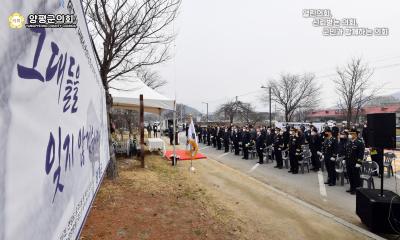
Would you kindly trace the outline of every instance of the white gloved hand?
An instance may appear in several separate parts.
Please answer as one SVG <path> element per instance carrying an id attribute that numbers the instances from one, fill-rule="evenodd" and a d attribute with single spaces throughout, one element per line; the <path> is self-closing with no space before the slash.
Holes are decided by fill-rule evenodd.
<path id="1" fill-rule="evenodd" d="M 317 154 L 320 156 L 322 156 L 322 153 L 318 151 L 317 150 Z"/>
<path id="2" fill-rule="evenodd" d="M 279 152 L 281 149 L 282 148 L 278 148 Z"/>
<path id="3" fill-rule="evenodd" d="M 347 162 L 344 160 L 342 160 L 342 164 L 345 164 Z"/>
<path id="4" fill-rule="evenodd" d="M 357 163 L 355 166 L 356 168 L 360 168 L 361 166 L 361 165 Z"/>
<path id="5" fill-rule="evenodd" d="M 330 158 L 331 161 L 335 161 L 335 158 L 333 157 Z"/>

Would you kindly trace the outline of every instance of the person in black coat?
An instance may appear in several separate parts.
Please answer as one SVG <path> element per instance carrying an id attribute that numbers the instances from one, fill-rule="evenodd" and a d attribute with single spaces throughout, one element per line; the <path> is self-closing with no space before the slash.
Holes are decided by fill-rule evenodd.
<path id="1" fill-rule="evenodd" d="M 221 150 L 222 147 L 223 135 L 224 134 L 222 129 L 219 126 L 217 129 L 217 150 Z"/>
<path id="2" fill-rule="evenodd" d="M 312 166 L 311 170 L 316 172 L 319 171 L 319 170 L 321 166 L 320 157 L 322 145 L 322 140 L 319 134 L 318 135 L 318 131 L 316 128 L 312 128 L 309 140 L 309 145 L 311 153 L 311 158 Z"/>
<path id="3" fill-rule="evenodd" d="M 335 163 L 337 155 L 338 144 L 338 140 L 334 137 L 332 136 L 332 132 L 330 129 L 326 129 L 324 134 L 325 138 L 324 142 L 322 146 L 323 156 L 324 154 L 324 160 L 328 174 L 328 178 L 327 182 L 324 183 L 330 185 L 328 186 L 332 186 L 336 185 L 336 176 Z"/>
<path id="4" fill-rule="evenodd" d="M 211 131 L 211 138 L 213 147 L 216 148 L 217 146 L 217 139 L 216 134 L 217 132 L 217 128 L 214 126 Z"/>
<path id="5" fill-rule="evenodd" d="M 173 125 L 170 125 L 168 129 L 168 132 L 170 141 L 170 145 L 173 145 Z"/>
<path id="6" fill-rule="evenodd" d="M 229 152 L 230 135 L 230 132 L 229 132 L 227 127 L 225 127 L 223 135 L 223 142 L 225 153 L 228 152 Z"/>
<path id="7" fill-rule="evenodd" d="M 290 128 L 288 127 L 286 127 L 282 135 L 283 139 L 284 147 L 284 149 L 287 149 L 289 144 L 290 138 Z"/>
<path id="8" fill-rule="evenodd" d="M 248 159 L 249 147 L 251 139 L 251 138 L 248 128 L 247 128 L 243 130 L 242 137 L 243 153 L 243 159 Z"/>
<path id="9" fill-rule="evenodd" d="M 210 126 L 207 126 L 206 131 L 207 131 L 206 135 L 207 133 L 207 146 L 210 146 L 211 144 L 211 130 Z"/>
<path id="10" fill-rule="evenodd" d="M 258 129 L 257 128 L 256 135 L 257 135 L 256 138 L 255 143 L 256 141 L 256 149 L 258 157 L 259 157 L 259 161 L 258 162 L 259 164 L 263 164 L 264 162 L 263 157 L 264 159 L 263 153 L 265 146 L 265 141 L 262 135 L 260 130 Z"/>
<path id="11" fill-rule="evenodd" d="M 241 141 L 240 138 L 240 133 L 239 133 L 237 128 L 236 127 L 233 129 L 232 136 L 232 140 L 234 148 L 234 151 L 235 155 L 239 155 L 240 151 L 240 146 L 239 142 Z"/>
<path id="12" fill-rule="evenodd" d="M 158 133 L 157 126 L 155 123 L 153 126 L 153 130 L 154 138 L 157 138 L 158 137 Z"/>
<path id="13" fill-rule="evenodd" d="M 338 139 L 339 132 L 339 128 L 337 127 L 336 123 L 334 123 L 331 129 L 332 133 L 332 136 L 337 139 Z"/>
<path id="14" fill-rule="evenodd" d="M 348 133 L 343 131 L 344 132 L 341 132 L 339 136 L 338 149 L 338 156 L 341 157 L 345 156 L 346 154 L 346 147 L 348 140 Z"/>
<path id="15" fill-rule="evenodd" d="M 276 132 L 275 137 L 273 143 L 274 153 L 277 165 L 274 167 L 277 168 L 282 169 L 283 165 L 282 152 L 282 150 L 284 146 L 283 140 L 283 136 L 280 128 L 276 128 Z"/>
<path id="16" fill-rule="evenodd" d="M 347 173 L 349 178 L 350 185 L 350 189 L 346 191 L 354 195 L 356 192 L 356 188 L 360 187 L 361 185 L 360 172 L 360 168 L 362 164 L 364 157 L 365 146 L 362 140 L 358 136 L 358 132 L 357 131 L 353 132 L 350 132 L 348 136 L 349 138 L 348 144 L 346 146 L 346 157 L 345 157 Z"/>
<path id="17" fill-rule="evenodd" d="M 301 148 L 301 147 L 299 139 L 297 133 L 297 129 L 293 128 L 290 131 L 290 138 L 288 146 L 289 150 L 289 154 L 290 168 L 289 172 L 293 174 L 297 174 L 298 172 L 299 167 L 298 162 L 298 154 L 300 154 L 299 148 L 300 150 Z"/>
<path id="18" fill-rule="evenodd" d="M 149 122 L 149 125 L 147 127 L 148 134 L 148 138 L 151 138 L 152 134 L 151 136 L 152 129 L 152 127 Z"/>

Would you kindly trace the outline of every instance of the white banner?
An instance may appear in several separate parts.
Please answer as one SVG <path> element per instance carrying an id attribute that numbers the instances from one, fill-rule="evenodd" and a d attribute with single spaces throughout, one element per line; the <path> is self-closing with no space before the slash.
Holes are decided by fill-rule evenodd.
<path id="1" fill-rule="evenodd" d="M 28 0 L 2 0 L 0 11 L 0 169 L 0 239 L 14 240 L 25 239 L 75 239 L 79 234 L 83 223 L 105 171 L 109 157 L 105 96 L 90 40 L 80 0 Z M 70 20 L 62 13 L 77 17 L 77 28 L 28 28 L 18 23 L 32 22 L 36 16 L 38 23 Z M 47 15 L 28 15 L 31 14 L 51 14 Z"/>

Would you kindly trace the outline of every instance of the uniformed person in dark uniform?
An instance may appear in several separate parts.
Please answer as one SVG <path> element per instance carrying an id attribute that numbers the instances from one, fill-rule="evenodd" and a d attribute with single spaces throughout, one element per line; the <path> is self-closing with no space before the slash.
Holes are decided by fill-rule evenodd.
<path id="1" fill-rule="evenodd" d="M 332 136 L 337 139 L 338 139 L 339 132 L 339 128 L 337 127 L 336 123 L 334 123 L 331 129 L 332 131 Z"/>
<path id="2" fill-rule="evenodd" d="M 287 126 L 283 131 L 284 131 L 282 136 L 283 136 L 284 147 L 285 149 L 288 148 L 289 143 L 290 139 L 290 127 Z"/>
<path id="3" fill-rule="evenodd" d="M 322 146 L 322 150 L 323 152 L 325 165 L 328 173 L 328 178 L 327 182 L 324 183 L 329 185 L 332 186 L 336 185 L 336 176 L 335 163 L 337 155 L 338 142 L 337 139 L 332 136 L 332 132 L 330 129 L 326 129 L 324 135 L 325 139 L 323 144 Z"/>
<path id="4" fill-rule="evenodd" d="M 346 147 L 348 143 L 348 134 L 349 133 L 342 131 L 339 136 L 338 149 L 338 156 L 341 157 L 345 157 L 346 155 Z"/>
<path id="5" fill-rule="evenodd" d="M 263 164 L 264 162 L 264 157 L 263 153 L 265 146 L 265 141 L 262 135 L 260 130 L 258 128 L 256 133 L 257 135 L 255 142 L 257 143 L 255 145 L 258 157 L 259 157 L 259 161 L 258 162 L 259 164 Z"/>
<path id="6" fill-rule="evenodd" d="M 301 150 L 301 145 L 299 144 L 299 140 L 297 134 L 297 129 L 293 128 L 290 131 L 290 138 L 288 146 L 289 148 L 289 152 L 290 168 L 289 172 L 293 174 L 297 174 L 298 172 L 299 165 L 298 164 L 298 159 L 299 147 Z"/>
<path id="7" fill-rule="evenodd" d="M 217 135 L 216 133 L 217 137 L 216 135 L 217 141 L 217 150 L 221 150 L 222 148 L 223 134 L 223 130 L 219 127 L 217 127 Z"/>
<path id="8" fill-rule="evenodd" d="M 350 189 L 346 191 L 354 195 L 357 188 L 361 186 L 360 171 L 360 167 L 361 167 L 364 156 L 365 147 L 363 142 L 358 136 L 358 131 L 354 132 L 350 132 L 348 137 L 349 139 L 348 143 L 346 146 L 346 166 L 350 184 Z"/>
<path id="9" fill-rule="evenodd" d="M 214 126 L 211 131 L 211 138 L 213 147 L 216 148 L 217 146 L 217 139 L 216 135 L 217 131 L 216 127 Z"/>
<path id="10" fill-rule="evenodd" d="M 243 155 L 243 159 L 248 159 L 248 152 L 250 144 L 251 138 L 248 128 L 246 128 L 243 130 L 242 137 L 242 141 Z"/>
<path id="11" fill-rule="evenodd" d="M 321 152 L 322 142 L 322 140 L 319 134 L 318 135 L 318 131 L 316 128 L 312 128 L 311 133 L 309 139 L 309 145 L 311 153 L 311 160 L 313 168 L 311 170 L 316 172 L 319 171 L 320 167 L 320 158 L 319 160 L 320 155 L 317 153 Z"/>
<path id="12" fill-rule="evenodd" d="M 229 132 L 227 127 L 225 127 L 223 135 L 223 142 L 225 153 L 228 152 L 229 152 L 230 135 L 230 132 Z"/>
<path id="13" fill-rule="evenodd" d="M 276 164 L 275 168 L 277 168 L 282 169 L 283 165 L 282 154 L 282 150 L 284 146 L 283 137 L 282 133 L 280 128 L 276 128 L 276 132 L 273 143 L 274 153 L 276 161 Z"/>
<path id="14" fill-rule="evenodd" d="M 236 127 L 233 129 L 232 138 L 232 139 L 234 150 L 235 155 L 239 155 L 240 150 L 239 146 L 240 147 L 239 143 L 240 141 L 240 135 L 237 128 Z"/>
<path id="15" fill-rule="evenodd" d="M 207 126 L 207 131 L 206 129 L 207 133 L 207 146 L 210 146 L 211 144 L 211 130 L 210 126 Z"/>
<path id="16" fill-rule="evenodd" d="M 170 145 L 173 145 L 173 125 L 170 125 L 168 131 L 170 141 Z"/>

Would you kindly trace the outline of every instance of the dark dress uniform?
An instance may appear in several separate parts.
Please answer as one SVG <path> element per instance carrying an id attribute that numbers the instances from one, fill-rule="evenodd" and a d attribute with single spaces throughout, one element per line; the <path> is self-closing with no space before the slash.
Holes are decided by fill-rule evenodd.
<path id="1" fill-rule="evenodd" d="M 173 128 L 171 125 L 168 130 L 169 137 L 170 141 L 170 145 L 173 145 Z"/>
<path id="2" fill-rule="evenodd" d="M 232 140 L 233 142 L 235 155 L 239 155 L 240 151 L 241 134 L 240 132 L 236 131 L 234 131 L 232 136 Z"/>
<path id="3" fill-rule="evenodd" d="M 355 192 L 356 188 L 361 186 L 360 172 L 360 168 L 356 168 L 356 164 L 360 164 L 361 166 L 364 156 L 365 147 L 362 140 L 358 138 L 357 138 L 353 141 L 348 141 L 348 142 L 346 146 L 346 158 L 345 156 L 347 172 L 349 179 L 350 185 L 350 189 L 347 191 L 351 193 L 351 194 L 355 194 Z"/>
<path id="4" fill-rule="evenodd" d="M 251 139 L 250 133 L 248 131 L 244 131 L 242 134 L 242 138 L 243 154 L 243 159 L 248 159 L 248 153 L 250 152 L 248 152 Z"/>
<path id="5" fill-rule="evenodd" d="M 336 177 L 335 162 L 336 158 L 337 154 L 338 143 L 336 138 L 332 137 L 330 138 L 326 138 L 323 144 L 322 149 L 324 156 L 324 160 L 325 164 L 328 174 L 328 181 L 325 183 L 330 185 L 331 186 L 336 185 Z M 330 158 L 334 158 L 335 160 L 330 160 L 332 159 Z"/>
<path id="6" fill-rule="evenodd" d="M 341 156 L 346 156 L 346 147 L 348 143 L 348 139 L 346 138 L 339 138 L 338 147 L 338 156 L 343 157 Z"/>
<path id="7" fill-rule="evenodd" d="M 332 133 L 332 136 L 336 138 L 337 140 L 339 133 L 339 129 L 335 124 L 331 129 Z"/>
<path id="8" fill-rule="evenodd" d="M 283 136 L 277 133 L 275 136 L 273 144 L 275 157 L 277 163 L 276 167 L 281 169 L 283 166 L 282 153 L 282 149 L 284 146 L 283 140 Z"/>
<path id="9" fill-rule="evenodd" d="M 298 172 L 299 167 L 298 162 L 298 156 L 299 152 L 301 155 L 301 147 L 300 142 L 298 137 L 294 135 L 293 134 L 290 138 L 288 145 L 289 149 L 290 170 L 289 172 L 294 173 L 292 174 L 297 174 Z"/>
<path id="10" fill-rule="evenodd" d="M 216 135 L 217 139 L 217 149 L 220 150 L 221 150 L 222 147 L 223 135 L 224 137 L 222 129 L 218 129 L 217 132 L 217 137 Z"/>
<path id="11" fill-rule="evenodd" d="M 223 143 L 225 152 L 229 152 L 229 147 L 230 137 L 230 133 L 229 131 L 225 131 L 223 137 Z"/>
<path id="12" fill-rule="evenodd" d="M 212 127 L 211 136 L 212 144 L 215 149 L 217 145 L 217 139 L 216 135 L 217 131 L 215 127 L 213 129 Z"/>
<path id="13" fill-rule="evenodd" d="M 257 136 L 255 141 L 256 143 L 256 148 L 257 154 L 259 158 L 259 162 L 257 163 L 263 164 L 264 162 L 263 157 L 264 159 L 263 153 L 265 146 L 265 142 L 263 137 L 261 134 Z"/>
<path id="14" fill-rule="evenodd" d="M 207 127 L 207 146 L 210 146 L 211 144 L 211 128 L 209 127 Z"/>
<path id="15" fill-rule="evenodd" d="M 199 141 L 201 144 L 202 140 L 203 134 L 202 136 L 203 132 L 202 134 L 202 128 L 200 127 L 196 127 L 198 128 L 195 127 Z"/>
<path id="16" fill-rule="evenodd" d="M 321 150 L 322 145 L 322 141 L 318 133 L 310 136 L 309 144 L 311 153 L 311 160 L 313 167 L 312 171 L 319 171 L 320 167 L 320 162 L 318 152 L 322 151 Z"/>
<path id="17" fill-rule="evenodd" d="M 157 138 L 158 137 L 158 133 L 157 126 L 155 123 L 153 126 L 153 130 L 154 138 Z"/>

